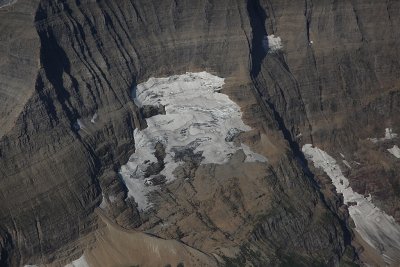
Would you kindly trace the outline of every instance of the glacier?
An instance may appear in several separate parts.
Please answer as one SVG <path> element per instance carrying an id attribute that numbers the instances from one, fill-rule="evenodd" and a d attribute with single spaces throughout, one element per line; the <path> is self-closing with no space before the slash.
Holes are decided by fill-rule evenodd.
<path id="1" fill-rule="evenodd" d="M 220 92 L 224 84 L 224 79 L 206 72 L 189 73 L 162 78 L 151 78 L 135 87 L 132 92 L 133 101 L 140 107 L 149 106 L 164 106 L 166 114 L 159 114 L 146 119 L 147 129 L 135 129 L 134 136 L 136 150 L 130 157 L 129 162 L 121 167 L 120 174 L 128 190 L 128 196 L 134 197 L 139 209 L 144 211 L 152 206 L 147 195 L 161 186 L 152 182 L 156 178 L 162 176 L 167 184 L 175 179 L 174 170 L 183 163 L 183 158 L 189 155 L 197 160 L 199 164 L 206 164 L 210 163 L 221 164 L 226 163 L 234 153 L 240 149 L 245 153 L 247 162 L 257 161 L 262 162 L 268 161 L 265 157 L 252 151 L 248 146 L 234 141 L 236 135 L 252 129 L 241 120 L 242 114 L 239 106 L 226 95 Z M 149 175 L 147 170 L 152 166 L 156 166 L 158 161 L 155 155 L 157 144 L 162 144 L 165 150 L 164 166 L 160 172 L 155 175 Z"/>

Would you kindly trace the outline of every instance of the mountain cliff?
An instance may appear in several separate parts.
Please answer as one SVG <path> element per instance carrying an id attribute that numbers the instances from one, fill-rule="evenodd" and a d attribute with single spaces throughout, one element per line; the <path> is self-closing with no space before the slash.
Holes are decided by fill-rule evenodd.
<path id="1" fill-rule="evenodd" d="M 324 1 L 226 0 L 222 1 L 154 0 L 59 0 L 20 0 L 0 2 L 0 127 L 0 261 L 3 265 L 50 264 L 61 266 L 78 258 L 91 247 L 94 256 L 102 237 L 116 232 L 107 228 L 112 223 L 128 232 L 134 229 L 150 235 L 127 241 L 123 237 L 109 242 L 143 243 L 151 234 L 167 240 L 178 240 L 179 244 L 169 244 L 182 250 L 182 260 L 196 258 L 204 264 L 270 266 L 335 266 L 360 262 L 351 241 L 354 237 L 347 209 L 327 181 L 327 177 L 309 167 L 300 147 L 308 142 L 317 145 L 339 158 L 341 152 L 351 165 L 351 169 L 342 164 L 353 188 L 361 194 L 371 194 L 376 205 L 400 222 L 398 159 L 386 151 L 399 141 L 395 138 L 373 143 L 369 138 L 382 138 L 386 127 L 400 133 L 398 76 L 400 71 L 398 14 L 400 5 L 395 1 Z M 164 185 L 150 196 L 155 205 L 148 211 L 139 210 L 134 196 L 128 198 L 128 188 L 118 172 L 135 151 L 135 131 L 145 129 L 147 116 L 133 100 L 132 91 L 151 77 L 163 77 L 188 72 L 206 71 L 227 80 L 221 91 L 241 107 L 243 121 L 253 129 L 239 136 L 240 141 L 268 159 L 266 164 L 246 162 L 239 151 L 227 163 L 196 165 L 189 180 L 179 179 Z M 161 258 L 155 265 L 165 266 L 171 262 Z M 104 201 L 108 207 L 98 211 Z"/>

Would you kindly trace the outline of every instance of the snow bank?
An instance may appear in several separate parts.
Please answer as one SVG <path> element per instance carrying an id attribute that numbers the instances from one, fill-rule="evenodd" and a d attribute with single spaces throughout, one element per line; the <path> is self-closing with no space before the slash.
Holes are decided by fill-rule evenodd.
<path id="1" fill-rule="evenodd" d="M 165 115 L 161 114 L 147 119 L 148 128 L 141 130 L 136 129 L 134 133 L 136 152 L 132 154 L 127 164 L 121 167 L 120 174 L 129 191 L 128 195 L 134 197 L 140 209 L 145 210 L 151 206 L 146 195 L 159 187 L 150 183 L 152 176 L 145 178 L 146 171 L 151 164 L 156 164 L 158 159 L 154 156 L 156 143 L 161 143 L 165 148 L 166 155 L 164 160 L 165 166 L 158 175 L 164 175 L 167 183 L 175 179 L 173 172 L 182 162 L 182 158 L 177 157 L 179 153 L 189 153 L 197 158 L 202 164 L 213 163 L 222 164 L 227 162 L 232 154 L 242 148 L 247 157 L 245 161 L 266 161 L 266 158 L 253 152 L 245 145 L 236 146 L 232 140 L 234 134 L 250 130 L 249 126 L 245 125 L 241 119 L 242 114 L 238 105 L 229 99 L 227 95 L 219 93 L 224 83 L 224 79 L 205 72 L 189 73 L 163 78 L 151 78 L 146 82 L 139 84 L 133 94 L 135 102 L 138 106 L 151 105 L 156 106 L 161 105 L 165 106 Z"/>
<path id="2" fill-rule="evenodd" d="M 271 35 L 265 36 L 263 40 L 263 45 L 264 49 L 268 52 L 275 52 L 283 48 L 282 42 L 280 37 L 275 37 L 275 35 L 273 34 Z"/>
<path id="3" fill-rule="evenodd" d="M 393 139 L 397 137 L 398 135 L 397 133 L 393 133 L 393 132 L 392 128 L 386 128 L 385 131 L 385 136 L 382 138 L 367 138 L 374 143 L 376 143 L 384 141 Z"/>
<path id="4" fill-rule="evenodd" d="M 390 153 L 395 156 L 395 157 L 400 159 L 400 148 L 396 145 L 395 145 L 391 148 L 386 150 L 390 151 L 388 152 Z"/>
<path id="5" fill-rule="evenodd" d="M 370 197 L 366 197 L 354 191 L 349 185 L 349 181 L 342 173 L 335 159 L 330 156 L 325 152 L 309 144 L 303 146 L 302 150 L 306 157 L 313 162 L 315 167 L 323 169 L 330 178 L 338 193 L 343 194 L 345 203 L 354 202 L 358 204 L 349 206 L 349 212 L 356 226 L 356 230 L 365 241 L 380 252 L 385 262 L 389 264 L 396 262 L 400 262 L 400 226 L 395 222 L 394 218 L 388 215 L 375 206 L 372 202 Z"/>

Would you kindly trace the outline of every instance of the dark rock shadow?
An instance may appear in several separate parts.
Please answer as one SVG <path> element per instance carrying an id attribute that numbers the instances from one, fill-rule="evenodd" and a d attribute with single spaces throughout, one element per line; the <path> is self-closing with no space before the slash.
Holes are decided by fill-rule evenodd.
<path id="1" fill-rule="evenodd" d="M 268 45 L 267 32 L 265 27 L 265 23 L 267 16 L 264 10 L 261 6 L 258 0 L 249 0 L 247 3 L 247 9 L 250 20 L 252 31 L 251 56 L 251 75 L 254 79 L 258 75 L 261 69 L 261 65 L 263 61 L 267 54 L 268 49 Z"/>

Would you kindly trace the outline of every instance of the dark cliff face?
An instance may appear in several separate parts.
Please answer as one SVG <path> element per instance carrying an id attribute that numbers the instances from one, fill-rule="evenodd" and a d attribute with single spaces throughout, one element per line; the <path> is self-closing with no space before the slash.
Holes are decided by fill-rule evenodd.
<path id="1" fill-rule="evenodd" d="M 322 196 L 311 174 L 301 168 L 302 156 L 298 146 L 312 141 L 334 152 L 358 153 L 363 138 L 379 136 L 388 124 L 399 133 L 399 92 L 396 88 L 399 74 L 397 3 L 364 3 L 360 1 L 216 1 L 105 1 L 31 1 L 19 0 L 16 4 L 0 10 L 0 60 L 0 73 L 4 78 L 0 84 L 0 212 L 1 260 L 11 265 L 46 262 L 81 253 L 75 241 L 88 236 L 98 225 L 94 209 L 100 204 L 102 197 L 112 193 L 119 197 L 108 215 L 125 228 L 139 228 L 167 238 L 180 239 L 186 235 L 185 243 L 208 253 L 214 252 L 239 265 L 244 262 L 277 265 L 295 260 L 304 264 L 336 265 L 350 241 L 345 216 L 339 211 L 340 199 Z M 239 219 L 233 228 L 206 246 L 202 242 L 215 229 L 208 224 L 201 238 L 191 236 L 191 229 L 177 223 L 164 232 L 157 229 L 153 218 L 194 215 L 194 227 L 204 229 L 201 217 L 213 218 L 207 211 L 211 204 L 200 200 L 198 205 L 186 206 L 185 200 L 196 187 L 174 192 L 180 204 L 160 203 L 159 208 L 169 207 L 169 213 L 160 215 L 156 209 L 152 214 L 140 214 L 132 201 L 126 201 L 126 189 L 117 174 L 120 165 L 125 163 L 135 148 L 133 129 L 146 127 L 129 93 L 136 84 L 148 78 L 204 69 L 225 78 L 240 77 L 229 95 L 239 103 L 252 102 L 244 108 L 244 115 L 258 131 L 276 134 L 284 151 L 266 172 L 269 182 L 260 184 L 269 192 L 268 204 L 255 210 L 245 206 L 239 213 L 247 219 L 244 228 Z M 283 49 L 274 53 L 263 51 L 262 41 L 267 33 L 282 37 Z M 381 205 L 393 214 L 399 206 L 385 206 L 396 196 L 394 191 Z M 222 249 L 239 248 L 240 252 L 236 258 Z M 232 178 L 226 184 L 243 183 Z M 395 175 L 390 176 L 393 184 L 400 178 Z M 168 189 L 180 188 L 178 181 Z M 227 205 L 224 209 L 235 211 L 234 207 Z M 301 132 L 304 139 L 295 139 Z M 90 122 L 96 113 L 96 123 Z M 214 201 L 221 200 L 217 193 Z M 222 185 L 220 191 L 229 190 Z M 64 251 L 74 251 L 66 256 Z"/>
<path id="2" fill-rule="evenodd" d="M 301 137 L 296 140 L 299 144 L 312 142 L 337 155 L 344 153 L 349 161 L 354 160 L 363 164 L 353 164 L 349 174 L 354 179 L 349 181 L 358 192 L 372 195 L 383 209 L 400 221 L 399 213 L 398 190 L 394 189 L 399 181 L 396 158 L 381 152 L 394 143 L 373 146 L 367 139 L 375 136 L 382 137 L 386 128 L 392 128 L 394 132 L 399 131 L 399 102 L 400 93 L 398 88 L 399 66 L 399 30 L 396 24 L 399 4 L 393 1 L 374 3 L 366 3 L 362 1 L 337 1 L 333 2 L 319 1 L 291 2 L 265 1 L 263 7 L 267 14 L 266 27 L 268 32 L 282 37 L 284 41 L 283 53 L 268 54 L 262 64 L 260 73 L 256 77 L 257 88 L 277 114 L 277 120 L 282 119 L 282 128 L 287 130 L 287 140 L 293 140 L 301 133 Z"/>

